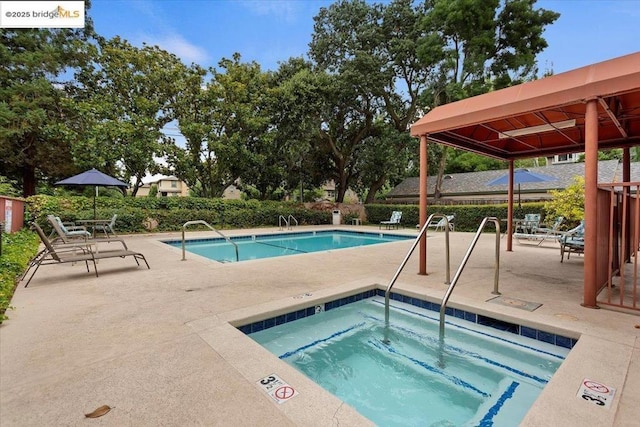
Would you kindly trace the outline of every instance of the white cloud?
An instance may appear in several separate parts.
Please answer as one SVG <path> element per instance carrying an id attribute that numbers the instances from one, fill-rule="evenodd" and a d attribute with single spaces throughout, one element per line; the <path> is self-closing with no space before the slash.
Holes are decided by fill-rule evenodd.
<path id="1" fill-rule="evenodd" d="M 199 64 L 209 62 L 209 55 L 205 49 L 191 43 L 179 35 L 174 34 L 172 35 L 166 35 L 157 40 L 153 43 L 163 49 L 178 56 L 188 65 L 192 63 L 197 63 Z"/>

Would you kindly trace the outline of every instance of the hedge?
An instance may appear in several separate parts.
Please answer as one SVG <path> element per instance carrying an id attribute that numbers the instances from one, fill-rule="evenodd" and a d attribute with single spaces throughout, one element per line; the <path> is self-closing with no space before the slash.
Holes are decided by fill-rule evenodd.
<path id="1" fill-rule="evenodd" d="M 265 226 L 278 226 L 278 220 L 281 215 L 287 218 L 291 215 L 297 220 L 299 225 L 331 224 L 331 212 L 308 209 L 299 203 L 249 200 L 232 200 L 197 198 L 192 197 L 182 198 L 120 198 L 98 197 L 96 201 L 96 217 L 101 218 L 110 218 L 117 213 L 117 230 L 122 232 L 163 231 L 179 231 L 186 221 L 203 220 L 217 228 L 247 228 Z M 27 220 L 36 222 L 49 232 L 47 215 L 54 214 L 66 222 L 71 222 L 93 218 L 93 199 L 81 196 L 58 197 L 43 195 L 38 195 L 27 198 Z"/>
<path id="2" fill-rule="evenodd" d="M 454 223 L 456 231 L 476 231 L 482 220 L 486 217 L 495 217 L 499 219 L 507 218 L 507 204 L 500 204 L 498 205 L 450 205 L 446 206 L 438 205 L 428 205 L 427 212 L 427 216 L 436 213 L 448 215 L 455 215 Z M 367 216 L 369 224 L 377 224 L 390 218 L 392 211 L 402 211 L 402 217 L 401 224 L 406 227 L 415 227 L 419 222 L 419 209 L 418 205 L 404 205 L 372 204 L 365 206 Z M 523 218 L 526 213 L 537 213 L 544 217 L 544 202 L 524 203 L 521 208 L 514 206 L 514 218 Z M 503 229 L 505 224 L 500 224 Z"/>

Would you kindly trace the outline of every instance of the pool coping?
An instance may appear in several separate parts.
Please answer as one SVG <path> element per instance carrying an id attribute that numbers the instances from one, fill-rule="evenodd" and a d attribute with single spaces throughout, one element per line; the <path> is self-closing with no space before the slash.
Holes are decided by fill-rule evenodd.
<path id="1" fill-rule="evenodd" d="M 293 399 L 278 406 L 294 423 L 302 425 L 318 425 L 320 419 L 333 423 L 338 417 L 341 424 L 356 425 L 375 425 L 341 400 L 322 388 L 316 383 L 256 342 L 239 329 L 245 325 L 276 318 L 291 313 L 304 312 L 317 305 L 337 300 L 342 304 L 360 294 L 384 292 L 385 287 L 373 280 L 354 282 L 265 303 L 222 313 L 212 318 L 201 319 L 189 323 L 199 336 L 230 364 L 238 373 L 258 387 L 259 380 L 275 373 L 299 392 Z M 466 305 L 459 302 L 451 302 L 447 310 L 451 313 L 462 315 L 472 312 L 491 318 L 499 322 L 522 323 L 527 327 L 568 338 L 573 341 L 573 348 L 544 389 L 525 417 L 525 420 L 538 404 L 553 395 L 554 378 L 561 372 L 570 359 L 576 359 L 572 355 L 581 344 L 582 334 L 578 331 L 561 328 L 536 322 L 525 321 L 509 314 L 501 314 Z M 401 293 L 394 293 L 418 301 L 436 299 L 401 288 Z M 537 408 L 534 412 L 545 411 Z"/>
<path id="2" fill-rule="evenodd" d="M 228 236 L 229 239 L 233 241 L 241 241 L 254 240 L 258 237 L 267 237 L 271 238 L 276 237 L 286 237 L 298 235 L 311 235 L 326 234 L 335 232 L 339 232 L 344 234 L 365 235 L 372 235 L 381 236 L 379 235 L 398 237 L 400 241 L 409 240 L 415 238 L 415 236 L 404 234 L 392 233 L 385 231 L 376 232 L 370 231 L 360 231 L 335 228 L 336 229 L 326 229 L 311 231 L 295 231 L 293 230 L 285 232 L 280 231 L 276 232 L 267 232 L 256 234 Z M 226 239 L 222 237 L 210 237 L 204 238 L 185 238 L 185 243 L 208 242 L 220 242 Z M 182 239 L 173 239 L 167 240 L 159 239 L 160 242 L 172 246 L 182 243 Z"/>
<path id="3" fill-rule="evenodd" d="M 449 306 L 445 307 L 445 315 L 476 324 L 486 326 L 498 330 L 564 348 L 569 350 L 574 347 L 578 339 L 540 329 L 498 319 L 459 308 Z M 376 296 L 385 297 L 386 291 L 379 285 L 373 285 L 372 289 L 364 291 L 348 296 L 328 301 L 321 300 L 306 307 L 237 326 L 240 331 L 247 335 L 286 323 L 315 315 L 322 311 L 328 311 L 349 304 Z M 390 292 L 390 301 L 398 301 L 412 306 L 439 313 L 441 307 L 440 303 L 430 301 L 422 298 L 407 296 L 397 292 Z M 231 323 L 235 325 L 240 321 Z"/>

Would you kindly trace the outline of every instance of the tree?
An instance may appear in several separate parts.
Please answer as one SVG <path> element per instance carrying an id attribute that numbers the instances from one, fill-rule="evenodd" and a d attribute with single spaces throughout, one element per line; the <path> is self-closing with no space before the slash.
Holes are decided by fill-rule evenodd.
<path id="1" fill-rule="evenodd" d="M 270 99 L 271 120 L 274 142 L 279 151 L 276 159 L 281 165 L 283 172 L 283 186 L 288 193 L 299 187 L 300 198 L 306 199 L 305 188 L 310 191 L 330 179 L 328 158 L 316 141 L 319 137 L 322 126 L 321 107 L 324 103 L 322 96 L 323 86 L 326 82 L 322 73 L 315 73 L 310 63 L 300 58 L 292 58 L 282 64 L 272 78 L 272 90 Z"/>
<path id="2" fill-rule="evenodd" d="M 381 130 L 379 136 L 371 137 L 362 143 L 358 159 L 358 172 L 359 180 L 354 187 L 365 203 L 373 203 L 378 192 L 386 186 L 394 186 L 400 183 L 407 175 L 411 164 L 416 161 L 417 141 L 407 133 L 400 133 L 391 125 L 380 126 Z"/>
<path id="3" fill-rule="evenodd" d="M 0 29 L 0 156 L 2 160 L 0 172 L 12 179 L 18 180 L 22 187 L 24 196 L 34 195 L 38 178 L 51 179 L 62 178 L 76 171 L 71 160 L 71 145 L 74 140 L 74 133 L 67 127 L 68 106 L 68 84 L 57 79 L 71 74 L 70 69 L 82 66 L 91 49 L 89 39 L 94 35 L 91 19 L 87 17 L 84 29 Z M 87 1 L 87 10 L 91 4 Z"/>
<path id="4" fill-rule="evenodd" d="M 368 99 L 369 114 L 376 118 L 376 123 L 386 129 L 384 138 L 375 137 L 380 131 L 368 124 L 368 134 L 341 154 L 343 165 L 361 164 L 358 169 L 335 175 L 350 176 L 349 183 L 362 189 L 366 187 L 369 201 L 398 171 L 411 169 L 410 159 L 406 156 L 408 147 L 415 148 L 415 144 L 407 145 L 411 140 L 400 135 L 407 132 L 409 124 L 417 119 L 419 94 L 425 88 L 433 70 L 431 63 L 420 60 L 416 53 L 417 49 L 416 42 L 422 37 L 421 18 L 425 10 L 422 5 L 414 6 L 412 0 L 394 0 L 389 5 L 369 4 L 361 0 L 342 0 L 322 9 L 315 19 L 314 32 L 310 48 L 310 55 L 319 69 L 345 79 L 352 79 L 352 86 L 359 88 L 358 99 Z M 378 163 L 364 171 L 365 162 L 359 156 L 375 157 Z M 383 156 L 385 152 L 403 153 L 403 155 Z M 334 161 L 337 168 L 342 163 Z M 391 135 L 391 129 L 395 131 L 396 135 Z M 357 144 L 363 144 L 362 150 Z"/>
<path id="5" fill-rule="evenodd" d="M 172 106 L 178 93 L 179 84 L 187 70 L 177 57 L 155 46 L 135 47 L 115 36 L 112 40 L 100 40 L 100 50 L 93 64 L 80 71 L 78 79 L 83 85 L 84 104 L 80 106 L 86 113 L 89 137 L 76 144 L 74 149 L 79 163 L 92 164 L 105 164 L 113 168 L 117 165 L 122 167 L 125 180 L 135 179 L 131 195 L 135 196 L 147 172 L 157 172 L 156 157 L 162 154 L 161 141 L 163 137 L 161 129 L 175 117 Z"/>
<path id="6" fill-rule="evenodd" d="M 252 185 L 258 190 L 261 198 L 266 198 L 280 186 L 281 172 L 274 160 L 279 154 L 272 144 L 272 136 L 269 131 L 270 119 L 267 104 L 269 93 L 269 83 L 267 74 L 263 73 L 256 62 L 242 63 L 240 54 L 236 53 L 232 59 L 223 58 L 219 63 L 220 70 L 208 69 L 212 76 L 210 81 L 204 82 L 207 72 L 199 67 L 192 67 L 181 84 L 180 97 L 175 101 L 176 116 L 179 128 L 187 142 L 185 148 L 171 146 L 167 148 L 169 165 L 174 169 L 174 174 L 185 181 L 191 188 L 197 185 L 203 197 L 220 197 L 228 186 L 235 183 L 240 186 Z"/>
<path id="7" fill-rule="evenodd" d="M 176 146 L 172 140 L 165 148 L 167 161 L 172 173 L 182 180 L 201 197 L 220 197 L 227 186 L 233 183 L 236 178 L 232 170 L 233 153 L 226 146 L 223 138 L 224 124 L 220 103 L 225 102 L 219 86 L 213 81 L 205 83 L 204 79 L 208 72 L 195 64 L 189 70 L 181 84 L 181 89 L 174 105 L 179 128 L 186 141 L 185 148 Z"/>
<path id="8" fill-rule="evenodd" d="M 543 9 L 534 9 L 535 0 L 429 0 L 423 21 L 424 37 L 418 42 L 418 53 L 423 62 L 430 63 L 437 62 L 437 73 L 429 89 L 423 92 L 422 102 L 429 108 L 535 79 L 538 71 L 535 56 L 547 47 L 547 42 L 542 36 L 544 29 L 558 18 L 560 14 Z M 447 157 L 445 148 L 439 169 L 436 190 L 438 194 Z"/>
<path id="9" fill-rule="evenodd" d="M 454 149 L 456 150 L 448 150 L 449 156 L 447 160 L 445 173 L 459 173 L 472 172 L 503 169 L 507 166 L 505 162 L 492 158 L 461 150 Z"/>

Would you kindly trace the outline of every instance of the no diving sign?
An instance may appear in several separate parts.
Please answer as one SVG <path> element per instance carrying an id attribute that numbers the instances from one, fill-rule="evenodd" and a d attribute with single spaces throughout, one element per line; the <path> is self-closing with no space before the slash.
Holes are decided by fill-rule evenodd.
<path id="1" fill-rule="evenodd" d="M 296 390 L 285 382 L 275 374 L 273 374 L 258 380 L 258 385 L 278 403 L 281 404 L 298 394 Z"/>
<path id="2" fill-rule="evenodd" d="M 596 405 L 609 408 L 614 397 L 615 393 L 615 388 L 610 387 L 601 383 L 588 379 L 584 379 L 578 391 L 577 396 Z"/>

